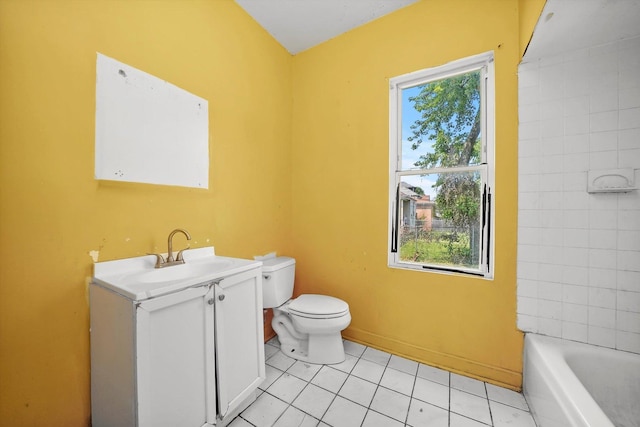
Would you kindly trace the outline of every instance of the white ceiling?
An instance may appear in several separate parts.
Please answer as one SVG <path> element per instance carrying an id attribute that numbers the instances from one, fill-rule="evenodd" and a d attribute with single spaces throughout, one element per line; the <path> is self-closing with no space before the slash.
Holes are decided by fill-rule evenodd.
<path id="1" fill-rule="evenodd" d="M 296 54 L 337 36 L 359 26 L 420 0 L 234 0 L 283 46 L 292 54 Z"/>
<path id="2" fill-rule="evenodd" d="M 640 0 L 547 0 L 546 4 L 535 28 L 534 34 L 523 59 L 535 59 L 607 43 L 640 35 Z"/>

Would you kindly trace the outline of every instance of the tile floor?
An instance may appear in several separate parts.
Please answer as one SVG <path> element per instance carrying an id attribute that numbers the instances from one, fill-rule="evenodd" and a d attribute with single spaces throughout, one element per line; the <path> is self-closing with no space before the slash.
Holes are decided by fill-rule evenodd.
<path id="1" fill-rule="evenodd" d="M 345 341 L 346 361 L 336 365 L 319 365 L 307 364 L 288 357 L 281 352 L 276 337 L 265 344 L 266 380 L 260 387 L 258 399 L 231 423 L 229 427 L 316 427 L 423 427 L 484 427 L 489 426 L 536 427 L 523 394 L 425 365 L 349 341 Z"/>

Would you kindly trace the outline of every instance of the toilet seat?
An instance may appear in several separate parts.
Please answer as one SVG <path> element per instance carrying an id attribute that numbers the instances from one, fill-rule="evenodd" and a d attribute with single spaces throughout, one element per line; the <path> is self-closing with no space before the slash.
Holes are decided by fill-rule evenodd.
<path id="1" fill-rule="evenodd" d="M 346 302 L 334 297 L 322 295 L 310 294 L 303 294 L 291 301 L 288 305 L 288 310 L 290 314 L 307 318 L 320 319 L 325 319 L 341 317 L 349 313 L 349 307 Z"/>

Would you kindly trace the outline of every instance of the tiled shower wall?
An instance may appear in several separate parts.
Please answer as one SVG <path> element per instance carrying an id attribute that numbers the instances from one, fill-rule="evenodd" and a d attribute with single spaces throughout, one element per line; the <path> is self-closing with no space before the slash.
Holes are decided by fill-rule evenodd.
<path id="1" fill-rule="evenodd" d="M 640 188 L 640 36 L 614 43 L 521 63 L 519 70 L 519 182 L 518 239 L 518 328 L 523 330 L 640 353 L 640 190 L 622 193 L 587 193 L 587 171 L 627 168 L 635 168 L 635 186 Z"/>

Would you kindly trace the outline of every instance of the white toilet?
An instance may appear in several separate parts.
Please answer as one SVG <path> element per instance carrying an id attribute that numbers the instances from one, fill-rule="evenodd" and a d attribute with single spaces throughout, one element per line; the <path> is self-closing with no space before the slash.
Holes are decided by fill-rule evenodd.
<path id="1" fill-rule="evenodd" d="M 351 318 L 348 304 L 337 298 L 322 295 L 308 294 L 292 299 L 295 273 L 295 259 L 288 257 L 276 257 L 263 260 L 263 298 L 264 308 L 273 308 L 274 314 L 272 326 L 277 335 L 281 345 L 281 351 L 290 357 L 310 363 L 319 364 L 333 364 L 345 361 L 345 355 L 341 332 L 350 324 Z"/>

